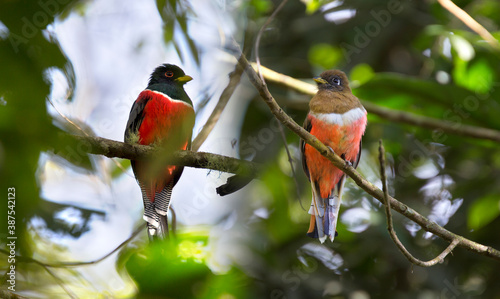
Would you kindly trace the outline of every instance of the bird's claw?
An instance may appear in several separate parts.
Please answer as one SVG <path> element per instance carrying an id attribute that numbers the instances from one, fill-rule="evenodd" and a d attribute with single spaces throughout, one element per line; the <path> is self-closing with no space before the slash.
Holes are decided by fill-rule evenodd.
<path id="1" fill-rule="evenodd" d="M 351 166 L 352 167 L 353 165 L 351 161 L 347 160 L 346 159 L 345 154 L 342 154 L 341 157 L 345 162 L 346 167 L 347 166 Z"/>

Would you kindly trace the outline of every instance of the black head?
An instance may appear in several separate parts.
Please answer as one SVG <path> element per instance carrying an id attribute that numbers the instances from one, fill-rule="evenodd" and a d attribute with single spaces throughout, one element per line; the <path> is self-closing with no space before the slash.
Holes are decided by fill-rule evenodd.
<path id="1" fill-rule="evenodd" d="M 163 64 L 155 69 L 150 78 L 148 86 L 159 84 L 163 84 L 176 85 L 181 86 L 188 82 L 192 80 L 192 77 L 185 75 L 184 71 L 176 65 L 170 64 Z"/>
<path id="2" fill-rule="evenodd" d="M 316 81 L 319 90 L 326 90 L 339 91 L 350 90 L 349 85 L 348 79 L 344 72 L 337 70 L 328 70 L 321 73 L 319 77 L 312 78 Z"/>

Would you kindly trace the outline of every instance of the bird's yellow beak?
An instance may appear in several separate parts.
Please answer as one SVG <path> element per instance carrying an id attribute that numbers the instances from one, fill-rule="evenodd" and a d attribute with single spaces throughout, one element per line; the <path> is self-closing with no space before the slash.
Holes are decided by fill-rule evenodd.
<path id="1" fill-rule="evenodd" d="M 194 79 L 191 76 L 185 75 L 183 76 L 182 76 L 174 80 L 176 81 L 184 83 L 188 82 Z"/>
<path id="2" fill-rule="evenodd" d="M 322 78 L 318 76 L 319 77 L 314 77 L 313 80 L 318 83 L 323 84 L 327 84 L 328 82 Z"/>

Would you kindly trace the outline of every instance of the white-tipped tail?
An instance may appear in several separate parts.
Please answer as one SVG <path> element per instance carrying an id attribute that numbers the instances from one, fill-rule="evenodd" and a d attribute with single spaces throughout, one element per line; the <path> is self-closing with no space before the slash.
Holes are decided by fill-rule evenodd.
<path id="1" fill-rule="evenodd" d="M 315 184 L 311 182 L 312 188 L 312 200 L 311 207 L 309 211 L 311 215 L 311 222 L 308 234 L 311 237 L 318 238 L 322 244 L 329 236 L 332 243 L 336 235 L 336 230 L 342 195 L 345 179 L 344 175 L 332 191 L 330 197 L 325 199 L 321 198 L 319 190 L 316 190 Z"/>
<path id="2" fill-rule="evenodd" d="M 141 189 L 143 198 L 144 210 L 143 219 L 147 222 L 148 234 L 151 239 L 156 237 L 163 238 L 168 235 L 168 230 L 167 213 L 169 209 L 172 190 L 173 188 L 173 182 L 171 182 L 160 192 L 156 192 L 155 197 L 155 201 L 151 203 L 151 201 L 147 195 L 145 187 L 141 185 Z"/>

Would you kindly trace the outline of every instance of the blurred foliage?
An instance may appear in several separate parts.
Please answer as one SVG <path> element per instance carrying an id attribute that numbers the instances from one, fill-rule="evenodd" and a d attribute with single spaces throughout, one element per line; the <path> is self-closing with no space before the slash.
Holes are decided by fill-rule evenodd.
<path id="1" fill-rule="evenodd" d="M 216 298 L 252 298 L 248 295 L 251 282 L 239 269 L 232 269 L 226 273 L 218 275 L 214 274 L 206 264 L 207 237 L 196 233 L 190 233 L 171 240 L 156 242 L 139 250 L 125 251 L 127 258 L 125 266 L 128 272 L 138 285 L 140 294 L 139 298 Z"/>
<path id="2" fill-rule="evenodd" d="M 339 235 L 333 244 L 322 244 L 305 236 L 309 221 L 307 211 L 311 194 L 309 184 L 301 169 L 297 136 L 286 130 L 285 138 L 292 154 L 298 186 L 294 182 L 280 134 L 267 107 L 256 95 L 247 109 L 239 143 L 241 157 L 265 163 L 263 174 L 241 197 L 250 217 L 236 220 L 245 224 L 240 258 L 224 274 L 211 270 L 209 259 L 210 243 L 206 233 L 180 233 L 169 242 L 158 242 L 148 246 L 144 242 L 126 246 L 120 253 L 117 268 L 135 281 L 137 298 L 427 298 L 458 297 L 498 298 L 500 268 L 498 262 L 459 248 L 442 264 L 429 268 L 413 267 L 396 248 L 387 234 L 384 213 L 379 203 L 348 181 L 339 224 Z M 436 2 L 371 0 L 333 1 L 289 1 L 263 35 L 260 52 L 262 65 L 294 77 L 309 80 L 327 68 L 339 68 L 349 74 L 354 93 L 362 99 L 389 108 L 441 119 L 457 125 L 466 124 L 499 129 L 500 95 L 500 55 Z M 69 82 L 75 81 L 71 66 L 58 44 L 55 36 L 41 32 L 58 16 L 65 19 L 72 10 L 84 15 L 87 1 L 67 1 L 42 9 L 32 1 L 2 1 L 0 9 L 0 20 L 8 30 L 0 33 L 0 57 L 3 70 L 0 81 L 0 179 L 2 193 L 9 187 L 16 187 L 17 235 L 22 245 L 17 247 L 20 255 L 33 256 L 32 247 L 47 241 L 26 231 L 27 222 L 36 215 L 48 223 L 47 230 L 77 238 L 88 229 L 91 218 L 104 216 L 97 211 L 51 204 L 40 198 L 40 174 L 38 170 L 41 153 L 51 153 L 64 142 L 57 137 L 61 120 L 52 120 L 46 112 L 51 83 L 46 80 L 46 71 L 54 67 L 64 70 Z M 446 134 L 392 122 L 370 115 L 359 169 L 371 182 L 378 183 L 377 140 L 383 139 L 390 163 L 389 180 L 391 194 L 447 229 L 485 245 L 500 248 L 498 229 L 500 225 L 500 162 L 497 143 Z M 200 63 L 197 44 L 188 33 L 189 18 L 194 16 L 191 1 L 155 1 L 163 21 L 165 42 L 172 42 L 181 59 L 189 57 Z M 394 215 L 395 226 L 401 240 L 416 257 L 431 259 L 447 245 L 398 214 Z M 240 3 L 235 12 L 249 21 L 239 23 L 238 33 L 254 34 L 274 10 L 279 1 L 253 0 Z M 32 282 L 23 289 L 45 295 L 63 297 L 67 295 L 53 277 L 37 265 L 24 263 L 21 283 Z M 498 38 L 500 25 L 499 3 L 495 0 L 456 1 Z M 307 97 L 270 85 L 271 91 L 282 106 L 299 124 L 307 113 Z M 80 209 L 84 225 L 78 228 L 62 224 L 53 215 L 68 208 Z M 70 269 L 58 272 L 67 284 L 84 285 L 83 289 L 95 291 L 92 286 Z M 97 161 L 85 159 L 79 167 L 90 171 Z M 65 249 L 50 244 L 40 257 Z M 111 179 L 118 179 L 123 170 L 117 166 L 110 169 Z M 0 223 L 6 223 L 6 205 L 0 206 Z M 340 18 L 338 12 L 356 10 L 352 17 Z M 75 156 L 55 151 L 74 165 Z M 5 242 L 6 228 L 1 224 L 0 242 Z M 121 167 L 129 167 L 129 161 L 119 161 Z M 2 257 L 0 266 L 6 270 L 7 262 Z M 190 52 L 182 52 L 185 43 Z"/>
<path id="3" fill-rule="evenodd" d="M 3 72 L 0 81 L 0 96 L 2 103 L 0 107 L 0 184 L 2 192 L 9 187 L 16 187 L 16 219 L 18 223 L 16 227 L 16 234 L 19 238 L 19 242 L 27 241 L 24 223 L 30 218 L 40 202 L 40 198 L 35 173 L 40 153 L 49 149 L 56 143 L 56 136 L 57 130 L 53 126 L 46 110 L 46 99 L 50 91 L 50 82 L 45 81 L 45 73 L 48 68 L 55 67 L 64 69 L 67 64 L 67 60 L 53 37 L 45 38 L 41 31 L 54 21 L 54 16 L 71 6 L 72 1 L 68 1 L 64 4 L 57 3 L 44 10 L 29 1 L 2 1 L 0 12 L 0 20 L 8 30 L 8 36 L 0 39 L 0 54 Z M 0 205 L 0 223 L 5 224 L 7 220 L 6 205 Z M 4 224 L 0 228 L 1 243 L 6 241 L 7 228 Z M 25 254 L 29 254 L 30 246 L 25 243 L 18 246 L 18 250 L 23 250 Z"/>
<path id="4" fill-rule="evenodd" d="M 477 199 L 471 206 L 469 210 L 468 219 L 468 227 L 474 230 L 480 229 L 491 222 L 495 219 L 500 215 L 500 208 L 498 208 L 500 205 L 500 196 L 497 192 L 497 194 L 489 194 L 482 198 Z"/>
<path id="5" fill-rule="evenodd" d="M 189 2 L 185 1 L 169 0 L 157 0 L 156 3 L 161 16 L 164 21 L 164 39 L 166 43 L 172 43 L 178 55 L 182 61 L 186 60 L 186 54 L 193 58 L 199 65 L 200 62 L 198 52 L 195 42 L 188 34 L 188 18 L 192 13 L 192 9 Z M 181 46 L 182 42 L 186 42 L 190 51 L 186 53 L 183 51 Z"/>
<path id="6" fill-rule="evenodd" d="M 329 44 L 323 43 L 313 45 L 309 51 L 308 55 L 308 59 L 314 66 L 325 69 L 330 69 L 334 67 L 342 58 L 342 50 L 337 47 L 334 47 Z"/>

